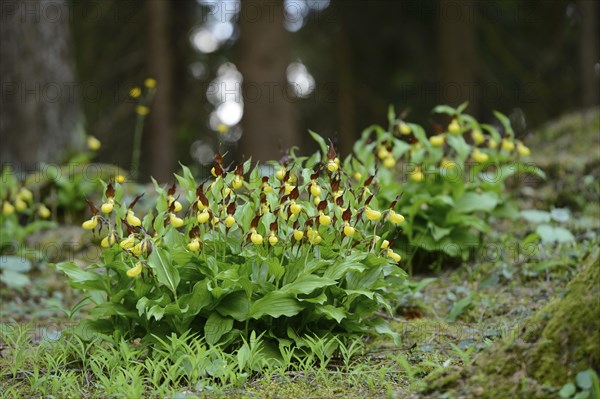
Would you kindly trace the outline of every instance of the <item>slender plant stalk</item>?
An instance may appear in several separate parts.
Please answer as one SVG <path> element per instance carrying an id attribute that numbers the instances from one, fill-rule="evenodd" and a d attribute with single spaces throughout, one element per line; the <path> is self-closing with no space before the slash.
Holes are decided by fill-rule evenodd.
<path id="1" fill-rule="evenodd" d="M 141 151 L 142 137 L 144 121 L 144 115 L 138 115 L 134 135 L 134 142 L 133 146 L 131 170 L 133 180 L 137 180 L 139 171 Z"/>

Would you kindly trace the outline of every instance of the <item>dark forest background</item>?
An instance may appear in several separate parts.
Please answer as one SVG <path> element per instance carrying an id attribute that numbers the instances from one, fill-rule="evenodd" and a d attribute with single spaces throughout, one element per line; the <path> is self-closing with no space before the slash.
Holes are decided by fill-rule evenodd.
<path id="1" fill-rule="evenodd" d="M 127 168 L 130 161 L 135 121 L 135 102 L 127 96 L 130 89 L 152 76 L 159 82 L 143 134 L 142 175 L 168 180 L 179 161 L 199 167 L 211 161 L 214 150 L 228 151 L 231 158 L 277 159 L 282 149 L 297 144 L 304 153 L 316 148 L 306 130 L 311 129 L 334 140 L 345 155 L 363 128 L 374 123 L 385 123 L 388 104 L 407 112 L 407 119 L 428 125 L 434 104 L 470 102 L 469 112 L 487 122 L 495 109 L 510 115 L 522 136 L 561 114 L 598 105 L 600 67 L 599 50 L 599 6 L 595 0 L 501 1 L 433 0 L 422 1 L 366 0 L 207 1 L 117 0 L 63 2 L 18 0 L 2 2 L 1 41 L 2 111 L 0 129 L 3 162 L 58 162 L 65 159 L 65 149 L 83 147 L 85 134 L 97 136 L 103 144 L 96 159 Z M 225 134 L 217 132 L 223 123 L 228 126 Z"/>

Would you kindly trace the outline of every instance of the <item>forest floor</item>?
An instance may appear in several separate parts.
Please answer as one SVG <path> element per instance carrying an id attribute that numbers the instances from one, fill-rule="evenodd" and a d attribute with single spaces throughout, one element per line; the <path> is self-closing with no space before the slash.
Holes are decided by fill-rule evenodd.
<path id="1" fill-rule="evenodd" d="M 382 338 L 370 339 L 348 369 L 339 368 L 340 359 L 332 359 L 328 368 L 290 372 L 282 375 L 251 377 L 243 386 L 200 395 L 194 387 L 179 391 L 179 397 L 300 398 L 367 398 L 382 397 L 405 398 L 469 398 L 477 396 L 477 390 L 482 388 L 462 384 L 458 375 L 496 342 L 514 339 L 515 334 L 528 332 L 538 327 L 529 323 L 528 319 L 554 298 L 561 297 L 568 283 L 598 252 L 591 240 L 583 243 L 558 246 L 550 250 L 545 264 L 522 262 L 511 263 L 502 261 L 470 264 L 459 268 L 416 278 L 426 285 L 412 300 L 399 308 L 397 316 L 391 321 L 393 330 L 401 334 L 401 346 Z M 16 322 L 21 323 L 30 322 L 31 345 L 35 346 L 41 340 L 52 340 L 60 330 L 73 325 L 64 314 L 52 309 L 53 305 L 74 304 L 77 298 L 51 270 L 35 279 L 37 283 L 26 295 L 2 290 L 2 315 L 5 329 Z M 25 373 L 34 369 L 24 370 L 14 378 L 8 371 L 14 359 L 8 342 L 0 342 L 0 392 L 14 392 L 7 387 L 17 388 L 18 397 L 39 397 L 38 393 L 27 386 Z M 90 382 L 85 397 L 105 397 L 102 391 L 96 391 Z M 562 386 L 548 387 L 548 393 L 556 393 Z"/>
<path id="2" fill-rule="evenodd" d="M 550 154 L 561 150 L 542 145 L 543 141 L 555 144 L 555 135 L 564 135 L 566 128 L 560 122 L 536 135 L 540 157 L 550 178 L 534 188 L 527 187 L 514 188 L 522 209 L 569 209 L 557 215 L 556 225 L 571 232 L 574 238 L 573 242 L 557 243 L 548 242 L 525 251 L 521 245 L 536 228 L 536 224 L 522 220 L 517 223 L 497 222 L 488 242 L 496 245 L 497 251 L 479 254 L 461 266 L 449 269 L 422 271 L 413 277 L 421 284 L 414 295 L 398 304 L 397 313 L 390 320 L 392 328 L 402 336 L 400 346 L 380 337 L 368 339 L 349 363 L 334 358 L 324 367 L 315 366 L 274 374 L 249 376 L 243 384 L 221 387 L 209 385 L 182 387 L 167 391 L 159 397 L 184 398 L 208 397 L 239 398 L 456 398 L 489 397 L 487 382 L 471 378 L 477 371 L 478 360 L 491 356 L 494 346 L 517 344 L 542 327 L 533 316 L 555 299 L 566 296 L 568 282 L 585 268 L 597 267 L 600 211 L 598 200 L 600 176 L 597 155 L 597 127 L 587 132 L 586 140 L 592 140 L 593 146 L 577 148 L 555 163 L 547 162 Z M 74 323 L 62 309 L 68 309 L 79 301 L 78 293 L 67 286 L 64 278 L 48 267 L 43 267 L 31 276 L 32 284 L 23 291 L 0 285 L 0 397 L 119 397 L 106 391 L 81 372 L 80 364 L 73 365 L 71 379 L 59 380 L 57 375 L 50 374 L 43 379 L 46 367 L 36 360 L 36 348 L 44 341 L 51 342 Z M 575 381 L 575 375 L 569 375 L 558 385 L 540 387 L 538 397 L 557 397 L 566 382 Z M 526 377 L 527 370 L 520 368 L 509 378 L 516 387 Z M 16 344 L 15 326 L 26 326 L 28 338 Z M 72 381 L 74 388 L 47 387 L 58 382 Z M 43 391 L 29 382 L 33 375 L 46 386 Z M 61 235 L 77 234 L 75 227 L 66 229 Z M 580 142 L 580 137 L 573 134 L 572 143 Z M 514 397 L 520 397 L 515 387 Z"/>

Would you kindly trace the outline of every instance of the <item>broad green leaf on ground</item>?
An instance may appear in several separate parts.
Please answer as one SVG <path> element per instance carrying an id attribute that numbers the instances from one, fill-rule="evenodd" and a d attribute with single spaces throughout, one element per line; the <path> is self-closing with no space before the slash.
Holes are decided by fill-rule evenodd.
<path id="1" fill-rule="evenodd" d="M 594 372 L 592 369 L 588 369 L 580 372 L 577 374 L 576 379 L 577 384 L 581 389 L 588 390 L 592 388 L 594 376 Z"/>
<path id="2" fill-rule="evenodd" d="M 8 286 L 14 288 L 20 288 L 29 285 L 30 281 L 29 277 L 25 274 L 11 270 L 3 270 L 0 274 L 0 281 L 1 281 Z"/>
<path id="3" fill-rule="evenodd" d="M 569 242 L 574 242 L 575 238 L 571 232 L 567 229 L 562 227 L 554 226 L 547 224 L 541 224 L 536 228 L 536 232 L 540 237 L 543 243 L 552 243 L 556 242 L 560 243 Z"/>
<path id="4" fill-rule="evenodd" d="M 551 216 L 549 212 L 537 210 L 524 210 L 520 212 L 521 217 L 522 217 L 529 222 L 534 223 L 549 223 L 551 219 Z"/>
<path id="5" fill-rule="evenodd" d="M 559 397 L 562 398 L 571 398 L 576 392 L 576 388 L 574 384 L 572 383 L 566 383 L 559 392 Z"/>
<path id="6" fill-rule="evenodd" d="M 550 213 L 552 219 L 560 223 L 565 223 L 569 221 L 571 216 L 570 210 L 567 208 L 554 208 Z"/>
<path id="7" fill-rule="evenodd" d="M 27 259 L 20 256 L 16 256 L 2 255 L 0 258 L 0 269 L 7 271 L 19 272 L 21 273 L 26 272 L 31 270 L 31 262 Z"/>

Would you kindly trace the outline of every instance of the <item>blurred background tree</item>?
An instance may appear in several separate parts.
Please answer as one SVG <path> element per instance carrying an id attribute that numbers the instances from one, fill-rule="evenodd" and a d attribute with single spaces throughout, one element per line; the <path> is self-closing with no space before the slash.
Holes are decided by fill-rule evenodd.
<path id="1" fill-rule="evenodd" d="M 266 1 L 242 0 L 240 14 L 245 17 L 239 19 L 240 33 L 238 58 L 243 81 L 242 86 L 242 97 L 236 100 L 243 100 L 244 114 L 241 124 L 243 134 L 240 139 L 243 154 L 251 154 L 255 159 L 266 161 L 278 158 L 278 148 L 288 148 L 298 143 L 295 113 L 297 106 L 290 100 L 286 71 L 291 62 L 290 34 L 285 27 L 284 13 L 273 6 L 273 2 Z"/>
<path id="2" fill-rule="evenodd" d="M 34 171 L 39 161 L 58 162 L 63 148 L 78 147 L 84 144 L 80 133 L 82 124 L 76 78 L 68 19 L 59 17 L 69 11 L 64 3 L 46 1 L 32 2 L 18 0 L 3 3 L 0 28 L 0 75 L 2 87 L 2 97 L 0 101 L 0 163 L 9 164 L 18 171 Z M 93 96 L 94 88 L 89 88 Z"/>
<path id="3" fill-rule="evenodd" d="M 69 5 L 70 34 L 73 42 L 80 105 L 86 131 L 104 142 L 98 158 L 128 168 L 132 146 L 135 102 L 126 96 L 132 86 L 140 85 L 148 75 L 158 79 L 158 88 L 145 129 L 142 153 L 142 179 L 151 174 L 165 181 L 177 167 L 176 160 L 195 165 L 198 172 L 211 162 L 215 151 L 227 152 L 230 159 L 252 156 L 261 160 L 279 157 L 280 149 L 299 144 L 304 152 L 317 148 L 305 132 L 310 128 L 334 140 L 346 155 L 362 129 L 373 123 L 384 123 L 388 104 L 409 112 L 407 119 L 426 124 L 432 117 L 429 110 L 438 103 L 458 104 L 468 99 L 471 113 L 483 120 L 492 120 L 492 109 L 512 114 L 521 135 L 562 113 L 598 106 L 600 59 L 598 52 L 598 3 L 594 0 L 557 0 L 548 2 L 440 0 L 367 1 L 349 0 L 190 0 L 186 1 L 140 0 L 107 0 L 100 2 L 72 1 Z M 22 28 L 3 23 L 2 47 Z M 21 130 L 2 123 L 2 140 Z M 80 89 L 88 85 L 101 89 L 100 95 L 93 96 Z M 3 57 L 2 82 L 13 79 L 5 70 Z M 78 119 L 74 108 L 64 120 Z M 18 40 L 21 49 L 26 42 L 24 36 Z M 3 115 L 7 91 L 3 88 Z M 69 63 L 65 57 L 64 70 L 68 71 Z M 68 79 L 49 75 L 47 79 Z"/>

